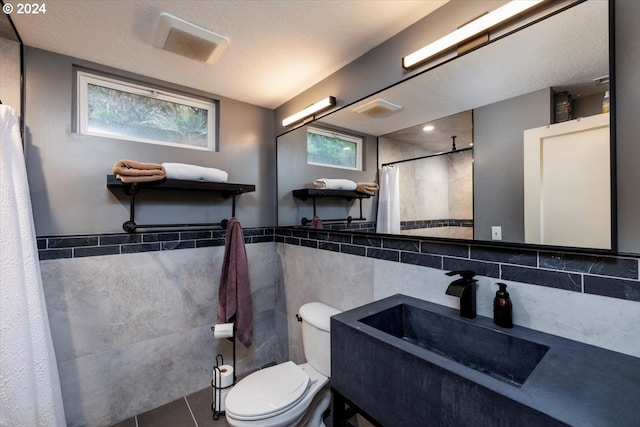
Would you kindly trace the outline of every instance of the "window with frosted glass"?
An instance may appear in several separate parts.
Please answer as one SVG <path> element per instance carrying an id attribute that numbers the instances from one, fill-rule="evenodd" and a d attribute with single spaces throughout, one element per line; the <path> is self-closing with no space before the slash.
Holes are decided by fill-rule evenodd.
<path id="1" fill-rule="evenodd" d="M 355 170 L 362 170 L 362 138 L 354 136 L 339 133 L 323 129 L 309 127 L 307 130 L 307 163 L 309 164 Z"/>
<path id="2" fill-rule="evenodd" d="M 79 133 L 110 138 L 212 151 L 215 146 L 215 103 L 213 102 L 130 83 L 84 72 L 78 72 L 78 127 Z"/>

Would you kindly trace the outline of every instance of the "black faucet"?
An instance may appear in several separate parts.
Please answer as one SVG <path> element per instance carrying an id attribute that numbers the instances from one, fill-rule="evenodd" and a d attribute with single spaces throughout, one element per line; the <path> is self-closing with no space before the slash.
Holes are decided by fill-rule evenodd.
<path id="1" fill-rule="evenodd" d="M 463 317 L 472 319 L 476 317 L 476 284 L 477 280 L 472 278 L 477 274 L 475 272 L 468 270 L 462 270 L 460 271 L 453 271 L 446 273 L 449 276 L 459 275 L 462 277 L 450 283 L 446 291 L 447 295 L 455 296 L 460 298 L 460 315 Z"/>

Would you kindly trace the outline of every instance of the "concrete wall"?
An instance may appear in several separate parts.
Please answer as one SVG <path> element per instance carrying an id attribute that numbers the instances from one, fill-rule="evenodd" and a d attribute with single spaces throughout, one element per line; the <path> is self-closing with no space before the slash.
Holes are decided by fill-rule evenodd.
<path id="1" fill-rule="evenodd" d="M 27 48 L 25 58 L 26 97 L 25 102 L 26 158 L 36 231 L 38 236 L 122 232 L 122 223 L 129 217 L 129 201 L 120 191 L 112 192 L 106 187 L 106 175 L 110 173 L 115 162 L 121 159 L 131 159 L 147 162 L 178 162 L 222 169 L 229 173 L 229 182 L 256 185 L 256 191 L 238 197 L 236 215 L 244 227 L 266 226 L 275 225 L 275 176 L 272 165 L 275 165 L 273 111 L 209 94 L 219 100 L 219 152 L 209 152 L 81 135 L 72 131 L 73 109 L 73 65 L 80 65 L 88 68 L 114 72 L 104 67 L 38 49 Z M 217 222 L 231 216 L 231 199 L 223 200 L 217 196 L 201 192 L 174 192 L 141 192 L 136 207 L 136 221 L 140 223 L 192 223 Z M 148 80 L 142 77 L 123 73 L 127 77 Z M 207 95 L 192 89 L 178 88 L 202 95 Z"/>
<path id="2" fill-rule="evenodd" d="M 474 163 L 472 150 L 447 157 L 448 167 L 448 185 L 450 213 L 450 218 L 459 219 L 473 219 L 473 165 Z"/>

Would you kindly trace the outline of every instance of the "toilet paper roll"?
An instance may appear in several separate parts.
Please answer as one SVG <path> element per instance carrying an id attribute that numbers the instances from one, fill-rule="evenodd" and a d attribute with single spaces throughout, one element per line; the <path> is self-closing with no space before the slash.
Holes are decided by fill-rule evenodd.
<path id="1" fill-rule="evenodd" d="M 230 365 L 220 365 L 218 369 L 214 368 L 212 373 L 213 377 L 213 401 L 214 409 L 219 412 L 225 412 L 225 399 L 233 384 L 234 368 Z"/>
<path id="2" fill-rule="evenodd" d="M 223 389 L 232 385 L 233 384 L 234 368 L 230 365 L 221 365 L 213 369 L 213 380 L 214 388 Z"/>
<path id="3" fill-rule="evenodd" d="M 226 323 L 222 324 L 216 324 L 214 328 L 214 337 L 217 338 L 228 338 L 233 337 L 233 323 Z"/>
<path id="4" fill-rule="evenodd" d="M 230 388 L 224 389 L 218 389 L 214 388 L 213 397 L 213 403 L 215 411 L 220 412 L 224 412 L 225 410 L 225 403 L 226 397 L 228 393 L 230 390 Z M 220 395 L 220 400 L 218 400 L 218 395 Z M 219 404 L 217 403 L 220 402 Z"/>

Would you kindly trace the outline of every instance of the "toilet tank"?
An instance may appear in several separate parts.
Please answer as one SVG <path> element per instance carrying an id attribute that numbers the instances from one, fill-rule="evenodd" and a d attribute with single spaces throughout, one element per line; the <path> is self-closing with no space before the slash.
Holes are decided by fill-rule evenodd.
<path id="1" fill-rule="evenodd" d="M 315 370 L 330 378 L 330 356 L 331 352 L 330 333 L 330 317 L 341 312 L 339 310 L 319 302 L 312 302 L 303 305 L 299 310 L 299 314 L 302 319 L 302 333 L 303 347 L 306 360 Z"/>

